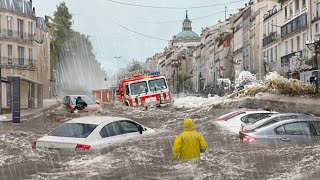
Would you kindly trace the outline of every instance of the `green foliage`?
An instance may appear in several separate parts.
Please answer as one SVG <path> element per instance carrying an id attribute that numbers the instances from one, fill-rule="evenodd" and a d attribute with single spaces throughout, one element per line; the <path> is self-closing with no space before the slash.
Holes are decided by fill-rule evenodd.
<path id="1" fill-rule="evenodd" d="M 133 61 L 131 68 L 130 66 L 129 72 L 133 72 L 134 71 L 143 69 L 142 68 L 142 67 L 139 61 Z"/>
<path id="2" fill-rule="evenodd" d="M 69 12 L 68 8 L 65 3 L 66 2 L 62 2 L 58 7 L 57 5 L 57 9 L 54 13 L 53 24 L 51 24 L 52 30 L 52 35 L 53 39 L 52 43 L 57 47 L 61 47 L 61 45 L 65 43 L 72 32 L 71 25 L 72 27 L 72 16 Z"/>

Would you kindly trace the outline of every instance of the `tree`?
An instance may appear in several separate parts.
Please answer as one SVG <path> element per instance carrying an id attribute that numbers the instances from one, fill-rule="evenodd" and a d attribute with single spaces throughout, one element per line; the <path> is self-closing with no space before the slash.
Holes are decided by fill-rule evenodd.
<path id="1" fill-rule="evenodd" d="M 54 15 L 52 27 L 52 35 L 53 39 L 52 43 L 55 44 L 53 45 L 59 49 L 67 40 L 70 35 L 71 35 L 72 31 L 71 27 L 72 25 L 72 16 L 69 12 L 68 8 L 65 3 L 66 2 L 62 2 L 58 7 L 57 5 L 57 9 L 54 13 Z"/>
<path id="2" fill-rule="evenodd" d="M 50 48 L 51 52 L 50 57 L 50 61 L 51 67 L 55 67 L 54 66 L 59 60 L 58 58 L 63 44 L 67 41 L 68 35 L 69 37 L 72 31 L 71 27 L 72 25 L 72 16 L 70 13 L 64 1 L 57 6 L 57 10 L 54 13 L 54 17 L 50 19 L 54 22 L 50 23 L 50 28 L 49 30 L 52 37 L 52 38 L 50 42 Z"/>
<path id="3" fill-rule="evenodd" d="M 142 67 L 139 61 L 137 61 L 133 60 L 132 65 L 129 70 L 129 72 L 132 72 L 137 70 L 141 70 L 142 68 Z"/>
<path id="4" fill-rule="evenodd" d="M 57 90 L 68 92 L 68 91 L 79 90 L 89 92 L 93 89 L 100 88 L 104 87 L 104 80 L 107 75 L 101 66 L 100 62 L 97 61 L 94 53 L 92 44 L 88 36 L 72 29 L 72 16 L 69 12 L 68 8 L 63 1 L 61 4 L 57 6 L 57 9 L 54 13 L 54 17 L 50 26 L 51 28 L 52 39 L 51 42 L 51 51 L 52 67 L 55 66 L 56 72 L 57 86 L 62 88 Z"/>

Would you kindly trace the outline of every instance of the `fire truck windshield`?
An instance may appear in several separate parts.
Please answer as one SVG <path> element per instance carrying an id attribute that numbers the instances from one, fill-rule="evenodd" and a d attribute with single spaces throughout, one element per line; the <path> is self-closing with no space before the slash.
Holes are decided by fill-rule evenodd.
<path id="1" fill-rule="evenodd" d="M 155 91 L 160 90 L 167 89 L 167 85 L 164 78 L 160 78 L 160 79 L 149 80 L 148 83 L 149 83 L 149 87 L 150 91 Z"/>
<path id="2" fill-rule="evenodd" d="M 140 94 L 142 93 L 146 93 L 148 91 L 147 82 L 145 81 L 140 81 L 142 82 L 131 83 L 130 86 L 131 94 L 134 95 Z"/>

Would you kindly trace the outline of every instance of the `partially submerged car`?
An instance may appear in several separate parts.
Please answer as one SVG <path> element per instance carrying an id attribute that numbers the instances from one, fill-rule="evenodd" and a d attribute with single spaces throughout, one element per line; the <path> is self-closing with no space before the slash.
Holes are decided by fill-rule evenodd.
<path id="1" fill-rule="evenodd" d="M 310 115 L 295 113 L 279 113 L 277 114 L 270 114 L 263 117 L 259 119 L 253 120 L 245 119 L 241 119 L 242 122 L 241 127 L 241 131 L 245 131 L 250 130 L 264 126 L 270 125 L 277 122 L 282 120 L 293 119 L 301 119 L 311 117 Z"/>
<path id="2" fill-rule="evenodd" d="M 81 97 L 81 99 L 85 101 L 88 106 L 84 108 L 83 112 L 101 112 L 102 110 L 102 109 L 99 102 L 97 101 L 95 101 L 90 97 L 86 95 L 68 95 L 64 97 L 62 103 L 64 106 L 66 110 L 71 112 L 74 107 L 75 107 L 76 103 L 76 101 L 77 97 Z"/>
<path id="3" fill-rule="evenodd" d="M 128 141 L 131 139 L 137 140 L 142 137 L 155 133 L 155 130 L 142 125 L 130 119 L 120 117 L 100 116 L 85 116 L 87 117 L 76 118 L 66 122 L 62 124 L 52 131 L 46 135 L 40 138 L 32 143 L 32 148 L 66 149 L 102 149 L 114 145 Z"/>
<path id="4" fill-rule="evenodd" d="M 275 123 L 268 125 L 259 127 L 252 130 L 244 131 L 239 132 L 239 137 L 241 142 L 253 144 L 303 144 L 320 143 L 320 117 L 314 117 L 310 116 L 305 118 L 295 119 L 290 119 L 279 121 Z"/>
<path id="5" fill-rule="evenodd" d="M 270 114 L 278 113 L 274 111 L 258 110 L 245 110 L 238 113 L 234 114 L 226 119 L 227 120 L 221 121 L 221 120 L 216 122 L 217 124 L 222 126 L 226 128 L 228 130 L 234 133 L 238 134 L 241 127 L 241 123 L 242 123 L 241 119 L 247 119 L 250 121 L 251 121 L 262 118 Z"/>

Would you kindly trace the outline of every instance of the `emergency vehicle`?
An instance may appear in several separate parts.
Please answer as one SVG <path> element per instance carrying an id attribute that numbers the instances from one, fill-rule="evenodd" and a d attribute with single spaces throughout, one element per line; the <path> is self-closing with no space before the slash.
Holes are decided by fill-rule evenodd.
<path id="1" fill-rule="evenodd" d="M 158 107 L 167 106 L 171 105 L 172 99 L 169 89 L 168 83 L 167 82 L 165 76 L 161 76 L 159 72 L 154 72 L 149 75 L 135 74 L 133 77 L 120 80 L 119 87 L 116 91 L 116 99 L 126 106 L 137 107 L 144 107 L 146 108 L 152 105 Z"/>

